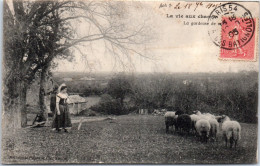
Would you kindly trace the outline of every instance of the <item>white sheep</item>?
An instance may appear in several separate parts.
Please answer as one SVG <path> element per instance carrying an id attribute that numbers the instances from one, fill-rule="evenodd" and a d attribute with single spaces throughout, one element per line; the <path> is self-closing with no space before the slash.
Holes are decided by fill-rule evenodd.
<path id="1" fill-rule="evenodd" d="M 175 112 L 169 111 L 167 112 L 166 112 L 164 116 L 165 118 L 166 132 L 167 134 L 169 130 L 169 126 L 172 126 L 176 124 L 176 119 L 177 119 L 175 115 Z"/>
<path id="2" fill-rule="evenodd" d="M 216 121 L 216 116 L 213 115 L 209 113 L 204 113 L 206 114 L 201 114 L 199 117 L 202 119 L 208 120 L 210 124 L 211 128 L 210 131 L 210 135 L 216 142 L 217 136 L 217 135 L 219 128 L 219 124 L 217 120 Z"/>
<path id="3" fill-rule="evenodd" d="M 209 121 L 205 119 L 200 119 L 196 122 L 195 127 L 197 132 L 200 138 L 200 140 L 207 142 L 209 137 L 210 129 L 211 127 Z"/>
<path id="4" fill-rule="evenodd" d="M 213 118 L 211 118 L 207 121 L 209 121 L 211 127 L 210 131 L 210 135 L 216 142 L 217 138 L 217 134 L 219 130 L 219 124 L 217 120 Z"/>
<path id="5" fill-rule="evenodd" d="M 198 115 L 194 114 L 190 115 L 192 123 L 192 129 L 195 133 L 196 131 L 196 130 L 195 126 L 196 122 L 200 119 Z"/>
<path id="6" fill-rule="evenodd" d="M 212 118 L 213 118 L 214 120 L 215 116 L 209 113 L 203 113 L 203 115 L 200 111 L 196 110 L 198 111 L 194 111 L 196 115 L 201 116 L 201 118 L 207 119 Z"/>
<path id="7" fill-rule="evenodd" d="M 215 119 L 215 116 L 209 113 L 204 113 L 206 114 L 202 114 L 210 118 Z"/>
<path id="8" fill-rule="evenodd" d="M 197 116 L 199 116 L 199 119 L 206 119 L 207 120 L 211 118 L 212 117 L 206 116 L 208 115 L 203 114 L 199 111 L 195 111 Z"/>
<path id="9" fill-rule="evenodd" d="M 197 110 L 198 111 L 194 111 L 195 114 L 199 116 L 203 114 L 201 112 Z"/>
<path id="10" fill-rule="evenodd" d="M 174 117 L 175 116 L 175 112 L 171 111 L 167 111 L 164 116 L 165 117 Z"/>
<path id="11" fill-rule="evenodd" d="M 230 148 L 232 148 L 233 144 L 234 141 L 235 147 L 236 148 L 238 142 L 241 138 L 241 128 L 240 124 L 236 121 L 231 121 L 229 117 L 225 115 L 223 115 L 223 122 L 222 126 L 223 136 L 225 140 L 226 144 L 226 148 L 227 147 L 229 141 L 230 143 Z"/>

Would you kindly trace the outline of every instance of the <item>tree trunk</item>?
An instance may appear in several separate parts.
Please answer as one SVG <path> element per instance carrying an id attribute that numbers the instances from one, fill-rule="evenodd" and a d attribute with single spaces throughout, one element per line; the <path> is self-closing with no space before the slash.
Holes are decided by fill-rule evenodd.
<path id="1" fill-rule="evenodd" d="M 18 96 L 14 97 L 9 95 L 8 91 L 5 85 L 4 86 L 3 102 L 3 106 L 2 123 L 2 127 L 7 131 L 14 130 L 18 128 L 25 127 L 27 124 L 26 102 L 26 100 L 27 87 L 26 83 L 22 82 L 21 84 L 12 84 L 15 86 L 18 86 L 13 88 L 19 91 Z"/>
<path id="2" fill-rule="evenodd" d="M 26 84 L 24 83 L 21 84 L 20 95 L 20 102 L 21 110 L 20 108 L 21 112 L 21 127 L 26 127 L 27 125 L 27 114 L 26 101 L 27 89 L 28 89 Z"/>
<path id="3" fill-rule="evenodd" d="M 44 67 L 41 72 L 40 82 L 39 95 L 39 106 L 40 108 L 39 121 L 46 121 L 48 117 L 48 116 L 45 100 L 45 94 L 46 96 L 45 89 L 46 85 L 47 81 L 46 82 L 46 77 L 48 70 L 48 68 L 46 67 Z"/>
<path id="4" fill-rule="evenodd" d="M 11 99 L 6 96 L 4 96 L 3 99 L 3 104 L 2 121 L 2 127 L 3 131 L 13 131 L 14 129 L 21 128 L 21 112 L 19 111 L 21 107 L 20 106 L 20 98 Z"/>

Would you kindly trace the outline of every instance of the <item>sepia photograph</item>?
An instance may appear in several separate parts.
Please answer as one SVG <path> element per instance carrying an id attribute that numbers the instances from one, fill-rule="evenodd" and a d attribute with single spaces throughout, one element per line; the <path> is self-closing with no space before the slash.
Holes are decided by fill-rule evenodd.
<path id="1" fill-rule="evenodd" d="M 2 63 L 2 73 L 1 164 L 8 164 L 172 164 L 258 164 L 258 102 L 259 58 L 258 54 L 259 24 L 259 1 L 215 1 L 158 1 L 136 0 L 132 1 L 114 0 L 4 0 L 0 2 L 3 10 Z"/>

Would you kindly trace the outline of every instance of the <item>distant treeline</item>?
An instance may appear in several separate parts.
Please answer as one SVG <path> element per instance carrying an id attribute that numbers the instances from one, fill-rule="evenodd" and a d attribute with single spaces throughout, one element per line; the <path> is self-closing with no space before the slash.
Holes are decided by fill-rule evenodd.
<path id="1" fill-rule="evenodd" d="M 107 80 L 107 86 L 102 86 L 98 83 L 88 84 L 84 81 L 78 82 L 73 81 L 69 83 L 69 89 L 78 89 L 74 92 L 83 93 L 86 95 L 101 95 L 101 101 L 98 105 L 93 107 L 92 109 L 110 114 L 125 114 L 143 108 L 151 110 L 156 109 L 180 110 L 190 114 L 195 110 L 212 113 L 218 115 L 227 115 L 241 122 L 256 123 L 257 119 L 258 84 L 258 72 L 241 72 L 239 73 L 198 73 L 194 74 L 184 73 L 170 74 L 164 73 L 142 74 L 131 75 L 127 74 L 119 74 Z"/>

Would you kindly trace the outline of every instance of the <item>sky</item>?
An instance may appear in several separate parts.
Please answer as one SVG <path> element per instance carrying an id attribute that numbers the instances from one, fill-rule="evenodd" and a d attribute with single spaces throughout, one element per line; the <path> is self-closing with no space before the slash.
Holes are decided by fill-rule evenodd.
<path id="1" fill-rule="evenodd" d="M 153 39 L 150 43 L 142 45 L 146 49 L 145 54 L 152 59 L 143 58 L 137 55 L 131 55 L 131 63 L 125 60 L 125 64 L 134 64 L 126 69 L 121 67 L 116 59 L 105 50 L 102 39 L 91 43 L 92 47 L 91 52 L 88 43 L 85 47 L 81 47 L 81 50 L 87 54 L 83 58 L 77 51 L 73 52 L 75 57 L 73 61 L 69 62 L 65 60 L 56 60 L 58 67 L 53 71 L 96 72 L 115 72 L 119 71 L 148 72 L 238 72 L 244 70 L 249 71 L 253 70 L 258 72 L 258 62 L 234 61 L 226 61 L 218 59 L 220 52 L 220 47 L 216 46 L 208 34 L 209 27 L 204 25 L 190 26 L 184 25 L 184 22 L 207 22 L 207 19 L 175 18 L 166 18 L 166 14 L 179 15 L 196 15 L 196 17 L 201 14 L 208 16 L 213 9 L 208 9 L 203 6 L 198 7 L 195 12 L 193 7 L 191 10 L 184 9 L 180 10 L 167 9 L 163 8 L 159 9 L 159 2 L 143 2 L 140 8 L 134 7 L 128 10 L 127 11 L 131 18 L 130 24 L 133 24 L 146 18 L 148 26 L 153 30 L 151 34 Z M 252 15 L 256 17 L 259 15 L 258 5 L 249 2 L 241 4 L 251 11 Z M 89 25 L 82 23 L 80 25 L 76 25 L 75 30 L 79 33 L 86 31 Z M 206 1 L 203 5 L 207 5 Z M 195 2 L 191 5 L 196 5 Z"/>

